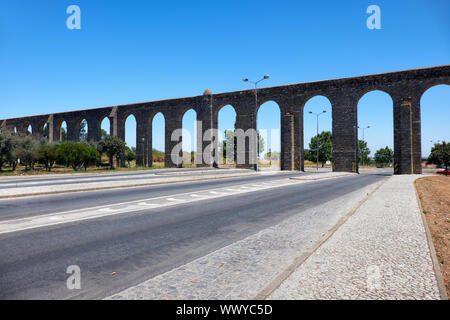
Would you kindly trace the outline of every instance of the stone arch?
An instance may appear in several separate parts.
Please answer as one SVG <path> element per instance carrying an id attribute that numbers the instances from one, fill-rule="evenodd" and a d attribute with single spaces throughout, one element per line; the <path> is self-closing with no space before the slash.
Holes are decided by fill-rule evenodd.
<path id="1" fill-rule="evenodd" d="M 38 130 L 40 137 L 45 138 L 48 142 L 50 139 L 50 126 L 48 121 L 44 120 L 42 121 L 40 121 L 38 125 Z"/>
<path id="2" fill-rule="evenodd" d="M 281 134 L 282 126 L 281 122 L 282 106 L 275 99 L 264 99 L 264 102 L 258 105 L 255 116 L 257 133 L 262 137 L 264 141 L 262 150 L 258 148 L 257 153 L 259 163 L 257 166 L 263 168 L 268 166 L 273 169 L 282 167 L 281 146 Z M 262 114 L 266 113 L 266 119 L 262 120 Z M 256 147 L 260 147 L 258 143 Z"/>
<path id="3" fill-rule="evenodd" d="M 315 142 L 314 137 L 323 132 L 332 132 L 332 103 L 326 94 L 315 93 L 307 96 L 300 109 L 301 111 L 303 122 L 302 129 L 303 127 L 303 141 L 304 149 L 306 149 L 305 159 L 316 164 L 309 164 L 317 168 L 317 164 L 321 167 L 326 167 L 331 164 L 332 159 L 325 160 L 323 157 L 326 153 L 319 154 L 319 162 L 317 162 L 317 150 L 315 146 L 310 147 L 311 141 Z M 330 160 L 330 163 L 326 162 Z"/>
<path id="4" fill-rule="evenodd" d="M 236 166 L 235 139 L 232 133 L 225 133 L 225 131 L 229 132 L 230 129 L 233 133 L 236 128 L 237 113 L 236 110 L 232 104 L 222 104 L 215 112 L 213 118 L 213 128 L 216 128 L 217 130 L 214 137 L 215 149 L 217 151 L 217 155 L 213 155 L 216 163 L 220 166 Z M 221 119 L 221 113 L 224 118 L 224 112 L 228 114 L 229 119 L 226 121 Z"/>
<path id="5" fill-rule="evenodd" d="M 74 123 L 74 133 L 76 136 L 74 137 L 76 141 L 88 140 L 88 136 L 89 126 L 87 118 L 84 116 L 79 116 Z"/>
<path id="6" fill-rule="evenodd" d="M 103 130 L 105 131 L 107 135 L 113 135 L 113 124 L 111 118 L 106 115 L 102 115 L 104 116 L 99 117 L 97 127 L 98 127 L 100 131 L 99 135 L 100 139 L 103 135 Z M 105 120 L 108 120 L 107 123 L 104 124 Z"/>
<path id="7" fill-rule="evenodd" d="M 128 144 L 126 144 L 130 147 L 136 147 L 138 134 L 137 133 L 138 128 L 137 127 L 137 121 L 138 117 L 137 117 L 135 112 L 129 112 L 125 113 L 122 118 L 123 134 L 121 138 L 126 142 L 131 142 Z M 129 126 L 128 130 L 127 128 L 127 121 L 132 118 L 130 118 L 131 116 L 134 120 Z M 130 132 L 132 134 L 131 139 L 129 136 Z M 127 134 L 128 132 L 128 136 L 127 138 Z"/>
<path id="8" fill-rule="evenodd" d="M 393 95 L 386 90 L 376 88 L 367 90 L 360 96 L 357 102 L 357 128 L 355 128 L 358 139 L 358 167 L 368 165 L 371 159 L 365 159 L 364 155 L 364 151 L 370 151 L 369 157 L 373 157 L 378 149 L 388 147 L 394 151 L 394 102 Z M 387 131 L 391 134 L 384 135 Z"/>
<path id="9" fill-rule="evenodd" d="M 63 118 L 61 118 L 55 121 L 54 132 L 54 137 L 53 141 L 56 142 L 62 142 L 67 141 L 67 121 Z"/>
<path id="10" fill-rule="evenodd" d="M 201 135 L 199 138 L 198 125 L 198 113 L 196 109 L 187 107 L 183 109 L 182 108 L 181 117 L 182 135 L 181 140 L 182 144 L 183 166 L 188 164 L 191 166 L 195 164 L 196 156 L 202 150 L 198 150 L 198 140 L 201 139 Z"/>
<path id="11" fill-rule="evenodd" d="M 160 164 L 165 165 L 165 150 L 166 146 L 165 141 L 166 137 L 165 133 L 166 121 L 166 117 L 162 111 L 154 110 L 148 120 L 149 122 L 148 127 L 150 128 L 147 139 L 148 143 L 147 148 L 147 162 L 148 166 L 152 166 L 156 163 Z M 153 154 L 153 150 L 155 150 L 155 154 Z"/>
<path id="12" fill-rule="evenodd" d="M 446 111 L 450 109 L 450 83 L 435 83 L 432 85 L 427 85 L 425 91 L 420 91 L 418 96 L 420 108 L 421 132 L 421 141 L 422 159 L 427 158 L 434 144 L 443 141 L 449 142 L 448 125 L 448 119 L 446 116 Z"/>

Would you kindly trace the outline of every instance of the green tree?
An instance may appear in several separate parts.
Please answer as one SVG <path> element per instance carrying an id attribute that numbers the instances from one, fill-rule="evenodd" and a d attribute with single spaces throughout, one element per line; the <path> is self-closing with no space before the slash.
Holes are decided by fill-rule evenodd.
<path id="1" fill-rule="evenodd" d="M 377 166 L 377 167 L 381 167 L 388 166 L 392 164 L 394 160 L 394 155 L 393 150 L 387 146 L 384 148 L 380 148 L 382 149 L 377 150 L 374 156 L 374 161 L 376 162 Z"/>
<path id="2" fill-rule="evenodd" d="M 118 161 L 124 156 L 126 148 L 126 145 L 124 141 L 123 141 L 119 138 L 115 136 L 108 136 L 98 142 L 98 149 L 99 149 L 101 153 L 105 153 L 108 157 L 109 158 L 110 168 L 112 169 L 114 168 L 113 163 L 115 157 Z"/>
<path id="3" fill-rule="evenodd" d="M 227 163 L 236 162 L 237 152 L 237 148 L 236 141 L 237 139 L 234 130 L 225 130 L 224 133 L 225 139 L 219 143 L 219 154 L 222 158 L 224 163 Z M 228 155 L 228 160 L 227 158 Z"/>
<path id="4" fill-rule="evenodd" d="M 18 141 L 16 148 L 16 158 L 18 158 L 21 164 L 25 165 L 26 170 L 30 169 L 34 169 L 34 164 L 38 161 L 39 157 L 38 153 L 39 145 L 39 141 L 35 140 L 31 135 L 26 134 L 24 135 L 17 135 Z"/>
<path id="5" fill-rule="evenodd" d="M 259 155 L 265 151 L 265 141 L 261 134 L 260 134 L 258 130 L 257 135 L 257 143 L 258 141 L 257 150 L 258 157 L 259 159 Z"/>
<path id="6" fill-rule="evenodd" d="M 105 139 L 108 134 L 104 129 L 101 129 L 101 139 Z"/>
<path id="7" fill-rule="evenodd" d="M 84 118 L 80 123 L 79 139 L 82 140 L 87 140 L 87 128 L 86 130 L 87 124 L 87 122 Z"/>
<path id="8" fill-rule="evenodd" d="M 89 165 L 95 164 L 99 157 L 99 154 L 97 150 L 86 145 L 79 143 L 63 143 L 58 145 L 56 154 L 58 161 L 63 162 L 67 167 L 71 166 L 74 170 L 78 170 L 83 166 L 86 171 Z"/>
<path id="9" fill-rule="evenodd" d="M 311 154 L 311 150 L 308 149 L 304 149 L 304 159 L 309 161 L 313 161 L 310 159 L 312 159 Z"/>
<path id="10" fill-rule="evenodd" d="M 61 141 L 63 142 L 67 141 L 67 133 L 65 128 L 61 127 Z"/>
<path id="11" fill-rule="evenodd" d="M 369 156 L 370 152 L 371 152 L 369 148 L 367 146 L 367 142 L 362 140 L 359 140 L 358 151 L 358 155 L 359 161 L 362 165 L 366 164 L 370 164 L 371 160 Z"/>
<path id="12" fill-rule="evenodd" d="M 41 145 L 38 150 L 38 156 L 39 162 L 43 164 L 47 170 L 48 171 L 50 171 L 57 159 L 57 146 L 53 144 L 49 145 Z"/>
<path id="13" fill-rule="evenodd" d="M 16 154 L 16 150 L 18 142 L 18 140 L 15 134 L 11 132 L 7 131 L 0 133 L 0 171 L 1 171 L 4 165 L 8 163 L 10 164 L 15 163 L 17 163 L 16 160 L 17 159 Z M 15 165 L 14 168 L 12 169 L 15 169 Z"/>
<path id="14" fill-rule="evenodd" d="M 443 166 L 445 167 L 446 175 L 447 175 L 448 168 L 450 165 L 450 144 L 444 141 L 441 143 L 437 143 L 432 147 L 431 152 L 427 160 L 428 165 L 429 164 L 435 164 L 439 166 Z"/>
<path id="15" fill-rule="evenodd" d="M 317 136 L 312 137 L 309 144 L 310 154 L 309 152 L 310 161 L 317 162 L 317 147 L 319 150 L 319 162 L 321 162 L 323 168 L 326 162 L 332 160 L 332 135 L 330 131 L 323 131 Z"/>
<path id="16" fill-rule="evenodd" d="M 129 162 L 128 163 L 128 167 L 131 167 L 131 161 L 133 161 L 137 159 L 137 156 L 134 150 L 129 148 L 127 145 L 125 153 L 125 161 Z"/>

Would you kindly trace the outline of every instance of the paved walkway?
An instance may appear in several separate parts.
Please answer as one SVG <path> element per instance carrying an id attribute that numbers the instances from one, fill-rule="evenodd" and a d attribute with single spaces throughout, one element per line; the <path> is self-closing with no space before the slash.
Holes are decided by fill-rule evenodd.
<path id="1" fill-rule="evenodd" d="M 107 298 L 112 299 L 250 299 L 254 298 L 283 299 L 440 299 L 436 278 L 413 183 L 417 176 L 392 176 L 380 183 L 373 184 L 354 192 L 287 219 L 279 224 L 146 281 Z M 311 219 L 312 214 L 326 217 L 318 224 Z M 358 202 L 363 205 L 355 207 Z"/>
<path id="2" fill-rule="evenodd" d="M 430 252 L 413 182 L 418 176 L 405 175 L 392 177 L 383 185 L 316 251 L 289 276 L 269 297 L 269 299 L 440 299 L 436 276 L 434 272 Z"/>

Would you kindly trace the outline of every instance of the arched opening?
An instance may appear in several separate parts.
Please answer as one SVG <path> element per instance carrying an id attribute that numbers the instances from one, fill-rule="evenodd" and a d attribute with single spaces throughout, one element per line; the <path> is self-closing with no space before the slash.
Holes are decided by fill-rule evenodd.
<path id="1" fill-rule="evenodd" d="M 136 167 L 136 147 L 137 143 L 136 139 L 137 135 L 137 125 L 136 118 L 132 113 L 126 117 L 125 121 L 124 140 L 126 144 L 127 150 L 125 154 L 125 159 L 127 167 Z"/>
<path id="2" fill-rule="evenodd" d="M 234 107 L 230 105 L 226 105 L 221 108 L 218 113 L 217 117 L 218 125 L 218 155 L 217 160 L 220 167 L 236 167 L 236 144 L 235 133 L 236 113 Z"/>
<path id="3" fill-rule="evenodd" d="M 88 139 L 88 124 L 86 119 L 82 119 L 79 123 L 78 130 L 78 140 L 81 141 L 87 141 Z"/>
<path id="4" fill-rule="evenodd" d="M 42 138 L 43 138 L 47 141 L 49 141 L 49 136 L 50 138 L 49 131 L 49 127 L 48 123 L 44 123 L 42 129 Z"/>
<path id="5" fill-rule="evenodd" d="M 280 109 L 277 103 L 273 101 L 264 102 L 258 109 L 257 114 L 257 147 L 258 169 L 272 169 L 279 170 L 281 166 L 281 136 L 280 132 L 281 124 L 281 114 Z"/>
<path id="6" fill-rule="evenodd" d="M 437 165 L 433 164 L 426 165 L 426 162 L 435 144 L 445 142 L 450 142 L 449 123 L 447 114 L 450 109 L 450 85 L 446 84 L 438 84 L 427 89 L 422 95 L 420 100 L 421 120 L 422 165 L 428 167 L 428 169 L 434 169 Z"/>
<path id="7" fill-rule="evenodd" d="M 100 139 L 104 139 L 107 135 L 111 135 L 111 125 L 110 120 L 108 117 L 104 117 L 101 121 L 100 126 Z"/>
<path id="8" fill-rule="evenodd" d="M 67 125 L 66 121 L 62 121 L 60 124 L 59 129 L 59 140 L 60 142 L 64 142 L 67 141 Z"/>
<path id="9" fill-rule="evenodd" d="M 165 161 L 165 120 L 164 115 L 159 111 L 152 119 L 152 150 L 151 149 L 152 155 L 152 167 L 164 167 Z"/>
<path id="10" fill-rule="evenodd" d="M 183 162 L 183 167 L 195 167 L 196 144 L 197 132 L 197 114 L 195 110 L 190 109 L 184 113 L 182 120 L 182 140 Z"/>
<path id="11" fill-rule="evenodd" d="M 324 96 L 319 95 L 311 98 L 305 103 L 303 110 L 304 134 L 304 161 L 305 171 L 314 170 L 331 170 L 332 152 L 332 106 L 328 98 Z"/>
<path id="12" fill-rule="evenodd" d="M 27 124 L 29 125 L 26 125 L 26 135 L 30 135 L 34 132 L 33 131 L 31 124 Z"/>
<path id="13" fill-rule="evenodd" d="M 393 154 L 394 148 L 393 143 L 394 139 L 393 128 L 393 102 L 390 95 L 383 91 L 376 90 L 365 93 L 360 99 L 357 106 L 358 116 L 358 142 L 359 168 L 370 167 L 393 167 Z"/>
<path id="14" fill-rule="evenodd" d="M 137 128 L 135 115 L 131 114 L 126 117 L 125 122 L 125 126 L 124 139 L 127 146 L 131 148 L 135 148 L 136 146 L 136 132 Z"/>

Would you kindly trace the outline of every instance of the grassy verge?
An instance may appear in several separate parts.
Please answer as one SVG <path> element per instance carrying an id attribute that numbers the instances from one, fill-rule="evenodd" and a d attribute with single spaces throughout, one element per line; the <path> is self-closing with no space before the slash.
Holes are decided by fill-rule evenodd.
<path id="1" fill-rule="evenodd" d="M 450 297 L 450 250 L 449 246 L 450 226 L 450 177 L 440 176 L 432 176 L 419 179 L 415 182 L 423 210 L 432 238 L 444 282 L 448 296 Z"/>
<path id="2" fill-rule="evenodd" d="M 57 166 L 53 167 L 51 171 L 47 171 L 45 167 L 38 165 L 32 170 L 26 170 L 24 167 L 18 166 L 14 172 L 11 168 L 5 167 L 0 172 L 0 176 L 11 176 L 34 175 L 63 174 L 70 174 L 97 173 L 126 172 L 131 171 L 146 170 L 161 169 L 165 168 L 164 163 L 153 163 L 152 167 L 143 167 L 137 166 L 131 163 L 130 167 L 110 169 L 108 166 L 96 167 L 91 167 L 86 170 L 82 169 L 76 171 L 71 168 L 69 168 L 62 166 Z"/>

